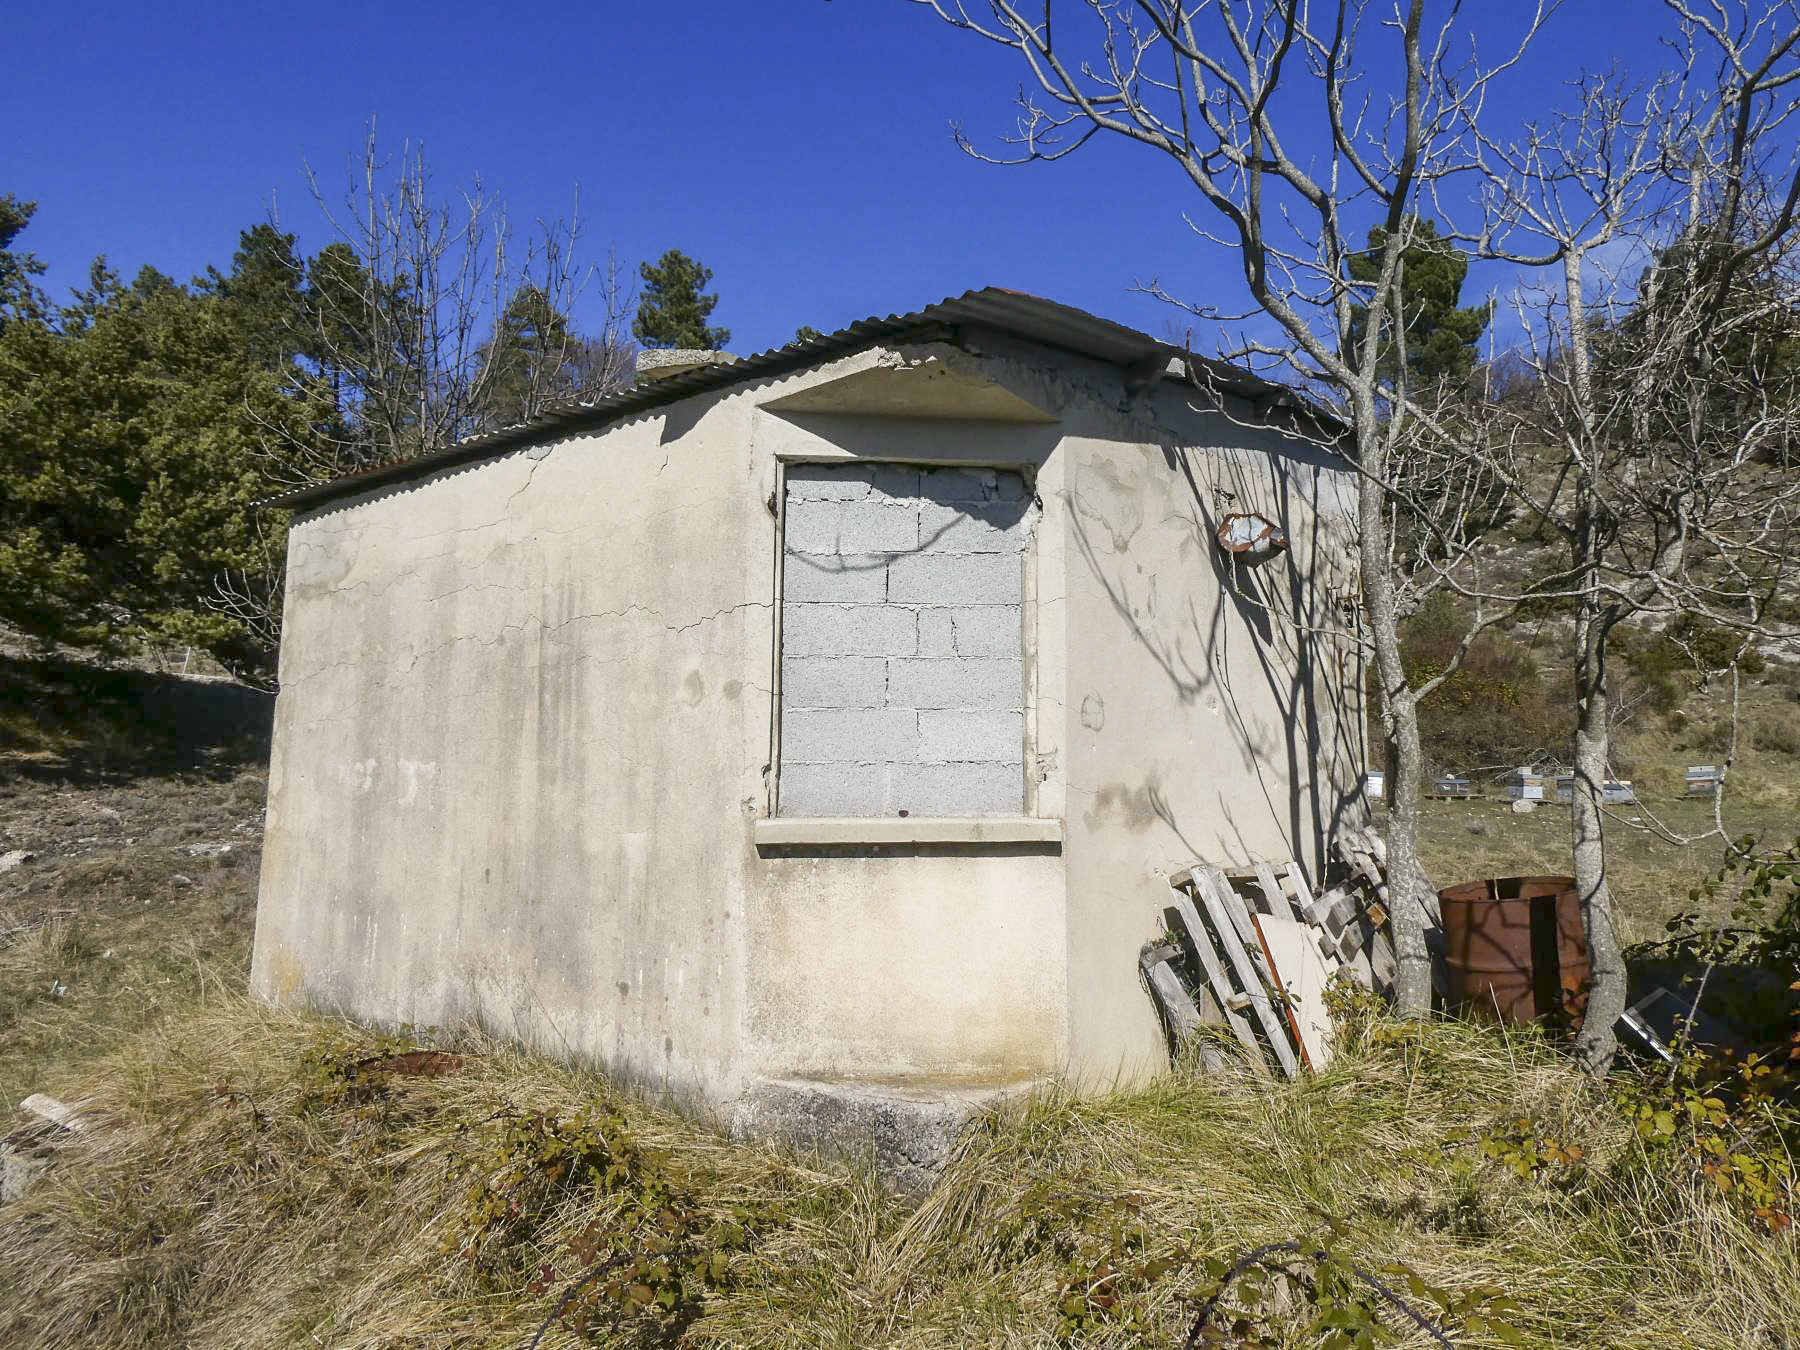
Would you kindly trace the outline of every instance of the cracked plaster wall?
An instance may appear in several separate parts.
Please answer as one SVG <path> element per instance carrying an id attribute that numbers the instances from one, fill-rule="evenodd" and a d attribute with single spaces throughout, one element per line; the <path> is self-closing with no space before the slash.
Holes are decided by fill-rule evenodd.
<path id="1" fill-rule="evenodd" d="M 822 377 L 811 373 L 687 401 L 661 415 L 334 504 L 303 515 L 292 528 L 277 727 L 253 980 L 266 997 L 319 1004 L 378 1021 L 431 1024 L 471 1017 L 554 1052 L 590 1059 L 693 1099 L 720 1101 L 766 1071 L 1016 1073 L 1050 1069 L 1061 1059 L 1060 865 L 1054 857 L 779 859 L 757 857 L 750 826 L 766 807 L 771 754 L 776 532 L 767 503 L 778 479 L 774 445 L 758 441 L 757 400 Z"/>
<path id="2" fill-rule="evenodd" d="M 1342 466 L 1190 410 L 1178 390 L 1128 398 L 1116 370 L 991 338 L 978 355 L 941 347 L 867 352 L 824 367 L 681 402 L 657 415 L 305 513 L 292 529 L 282 676 L 253 979 L 261 993 L 386 1021 L 432 1023 L 473 1016 L 525 1040 L 714 1103 L 767 1076 L 1005 1080 L 1065 1070 L 1094 1084 L 1144 1076 L 1163 1062 L 1156 1024 L 1136 978 L 1136 947 L 1159 926 L 1161 874 L 1196 857 L 1308 856 L 1318 812 L 1355 786 L 1346 715 L 1326 686 L 1361 687 L 1336 647 L 1258 613 L 1326 611 L 1351 489 Z M 1065 820 L 1063 849 L 820 850 L 757 855 L 750 828 L 770 803 L 777 546 L 770 503 L 780 460 L 890 460 L 1024 469 L 1043 504 L 1021 597 L 1035 638 L 1022 653 L 1029 810 Z M 991 380 L 1046 415 L 1034 423 L 833 413 L 829 386 L 846 372 Z M 1296 557 L 1250 579 L 1219 576 L 1207 534 L 1224 509 L 1263 509 L 1287 523 Z M 783 394 L 811 391 L 805 411 L 778 412 Z"/>
<path id="3" fill-rule="evenodd" d="M 735 1070 L 743 984 L 743 897 L 715 883 L 741 869 L 740 804 L 761 792 L 761 758 L 743 749 L 768 733 L 754 684 L 769 687 L 765 664 L 747 659 L 772 610 L 767 581 L 743 566 L 694 567 L 693 558 L 739 558 L 765 540 L 757 471 L 743 437 L 724 434 L 675 456 L 662 417 L 622 425 L 605 440 L 569 440 L 310 513 L 293 527 L 269 822 L 254 969 L 257 988 L 383 1021 L 436 1023 L 472 1017 L 557 1052 L 604 1060 L 639 1077 L 697 1096 Z M 724 399 L 703 413 L 724 429 L 743 419 Z"/>
<path id="4" fill-rule="evenodd" d="M 1179 387 L 1167 387 L 1131 417 L 1154 417 L 1163 434 L 1136 436 L 1099 418 L 1063 441 L 1069 561 L 1064 607 L 1069 634 L 1064 710 L 1071 1057 L 1101 1064 L 1132 1045 L 1152 1060 L 1161 1048 L 1135 1007 L 1119 997 L 1114 976 L 1145 941 L 1142 914 L 1167 905 L 1166 873 L 1198 859 L 1230 866 L 1295 858 L 1317 879 L 1323 833 L 1365 809 L 1356 787 L 1362 758 L 1361 668 L 1344 598 L 1355 594 L 1353 559 L 1354 488 L 1347 468 L 1326 454 L 1194 409 Z M 1258 569 L 1224 562 L 1212 539 L 1223 514 L 1254 511 L 1284 524 L 1293 550 Z"/>

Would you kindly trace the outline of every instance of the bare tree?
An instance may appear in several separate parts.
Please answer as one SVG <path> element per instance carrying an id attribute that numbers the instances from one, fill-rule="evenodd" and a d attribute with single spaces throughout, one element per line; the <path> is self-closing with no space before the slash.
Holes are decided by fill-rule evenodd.
<path id="1" fill-rule="evenodd" d="M 635 377 L 637 347 L 630 335 L 628 317 L 635 312 L 637 298 L 634 289 L 622 272 L 615 249 L 609 249 L 605 263 L 595 273 L 602 310 L 602 323 L 598 332 L 578 339 L 567 360 L 572 396 L 583 401 L 591 401 L 629 386 Z"/>
<path id="2" fill-rule="evenodd" d="M 293 487 L 443 448 L 469 435 L 524 422 L 554 403 L 597 399 L 630 383 L 634 349 L 627 334 L 632 298 L 613 253 L 598 267 L 581 260 L 579 209 L 566 221 L 538 221 L 523 241 L 516 238 L 503 202 L 476 181 L 465 190 L 440 196 L 420 147 L 409 144 L 392 160 L 379 149 L 372 124 L 341 197 L 334 201 L 308 166 L 311 193 L 336 238 L 309 261 L 296 261 L 301 298 L 294 337 L 309 401 L 329 411 L 306 425 L 294 418 L 262 423 L 262 456 L 273 489 Z M 282 531 L 265 525 L 261 565 L 218 576 L 208 604 L 239 622 L 252 645 L 271 653 L 279 637 L 284 541 Z M 576 309 L 597 292 L 596 321 L 583 325 Z"/>
<path id="3" fill-rule="evenodd" d="M 344 193 L 335 201 L 308 166 L 313 198 L 337 238 L 306 265 L 307 317 L 302 347 L 332 395 L 340 416 L 304 446 L 287 440 L 271 446 L 271 461 L 289 482 L 307 481 L 441 448 L 477 431 L 528 419 L 549 403 L 610 392 L 630 373 L 625 323 L 629 301 L 614 258 L 599 268 L 581 262 L 579 209 L 566 221 L 539 221 L 524 239 L 517 238 L 504 204 L 476 179 L 468 188 L 441 196 L 420 147 L 407 143 L 393 160 L 379 149 L 372 125 Z M 584 338 L 572 318 L 579 300 L 598 289 L 599 327 Z"/>
<path id="4" fill-rule="evenodd" d="M 1793 483 L 1758 468 L 1792 441 L 1796 391 L 1767 379 L 1779 352 L 1793 352 L 1794 294 L 1778 264 L 1800 197 L 1791 137 L 1799 28 L 1791 0 L 1665 0 L 1674 27 L 1665 68 L 1641 86 L 1585 77 L 1575 85 L 1574 109 L 1509 136 L 1492 128 L 1485 95 L 1543 28 L 1544 6 L 1520 18 L 1502 60 L 1481 64 L 1455 4 L 1429 25 L 1422 0 L 1379 10 L 1358 0 L 1096 0 L 1035 8 L 1000 0 L 917 0 L 953 26 L 1015 52 L 1029 72 L 1012 160 L 1055 160 L 1105 132 L 1162 152 L 1207 208 L 1207 237 L 1234 250 L 1255 309 L 1279 326 L 1282 342 L 1227 341 L 1221 353 L 1283 372 L 1339 412 L 1359 479 L 1359 550 L 1369 639 L 1390 759 L 1389 862 L 1402 889 L 1421 884 L 1417 860 L 1418 702 L 1454 671 L 1477 635 L 1530 599 L 1563 599 L 1571 609 L 1577 693 L 1573 849 L 1596 976 L 1579 1053 L 1590 1070 L 1606 1068 L 1625 995 L 1623 965 L 1606 882 L 1601 798 L 1610 752 L 1606 639 L 1625 618 L 1699 614 L 1754 641 L 1786 569 Z M 1404 342 L 1407 225 L 1427 214 L 1462 223 L 1448 234 L 1481 257 L 1550 278 L 1518 293 L 1529 308 L 1524 366 L 1535 394 L 1471 403 L 1407 385 L 1406 360 L 1382 359 L 1382 343 Z M 1568 566 L 1530 581 L 1484 575 L 1479 514 L 1498 492 L 1536 514 L 1568 543 Z M 1398 625 L 1426 594 L 1446 587 L 1473 604 L 1473 619 L 1448 669 L 1408 682 Z M 1400 1007 L 1416 1014 L 1428 1005 L 1426 956 L 1408 906 L 1396 914 Z M 1372 281 L 1350 276 L 1351 223 L 1387 230 Z M 1155 286 L 1153 292 L 1207 319 L 1218 312 Z M 1360 305 L 1377 319 L 1355 330 L 1350 311 Z"/>
<path id="5" fill-rule="evenodd" d="M 1416 849 L 1422 755 L 1416 706 L 1452 669 L 1410 682 L 1401 654 L 1399 624 L 1415 598 L 1396 563 L 1404 554 L 1427 563 L 1413 574 L 1440 585 L 1469 538 L 1453 519 L 1469 498 L 1467 479 L 1448 503 L 1425 488 L 1426 479 L 1456 472 L 1454 457 L 1420 453 L 1445 428 L 1462 438 L 1469 430 L 1446 412 L 1426 416 L 1431 399 L 1406 387 L 1405 359 L 1393 360 L 1392 345 L 1405 342 L 1403 257 L 1435 188 L 1466 165 L 1463 139 L 1493 80 L 1515 62 L 1544 21 L 1543 4 L 1519 16 L 1507 56 L 1486 64 L 1471 57 L 1456 7 L 1439 23 L 1427 25 L 1424 0 L 1404 0 L 1387 14 L 1359 0 L 1312 6 L 1301 0 L 1097 0 L 1059 7 L 1000 1 L 918 0 L 953 27 L 1015 53 L 1028 73 L 1012 160 L 1056 160 L 1105 133 L 1160 152 L 1201 201 L 1207 223 L 1195 227 L 1236 254 L 1254 308 L 1280 328 L 1280 342 L 1240 336 L 1223 344 L 1220 354 L 1284 374 L 1333 409 L 1346 429 L 1343 445 L 1359 474 L 1359 564 L 1381 721 L 1390 754 L 1388 864 L 1395 895 L 1417 895 L 1425 885 Z M 1432 973 L 1422 909 L 1401 903 L 1393 916 L 1397 960 L 1396 1003 L 1409 1016 L 1429 1012 Z M 1351 261 L 1372 224 L 1385 231 L 1369 281 L 1352 276 Z M 1216 308 L 1155 289 L 1203 319 L 1224 320 Z M 1354 323 L 1359 307 L 1379 321 Z M 1476 628 L 1497 620 L 1485 611 Z"/>
<path id="6" fill-rule="evenodd" d="M 1576 106 L 1505 141 L 1471 121 L 1467 129 L 1480 188 L 1466 242 L 1484 257 L 1551 272 L 1552 283 L 1522 287 L 1515 298 L 1540 397 L 1528 415 L 1535 434 L 1505 437 L 1491 463 L 1512 494 L 1565 543 L 1566 559 L 1541 589 L 1565 597 L 1571 614 L 1575 696 L 1573 857 L 1594 973 L 1578 1053 L 1590 1071 L 1604 1072 L 1616 1051 L 1615 1024 L 1626 1003 L 1626 975 L 1606 872 L 1603 789 L 1611 768 L 1608 642 L 1628 618 L 1663 625 L 1685 615 L 1737 631 L 1742 645 L 1767 632 L 1768 605 L 1787 574 L 1800 484 L 1773 464 L 1800 433 L 1800 374 L 1795 368 L 1797 294 L 1781 258 L 1793 235 L 1800 177 L 1791 131 L 1800 71 L 1800 15 L 1792 3 L 1665 0 L 1676 22 L 1668 68 L 1640 86 L 1617 78 L 1582 80 Z"/>

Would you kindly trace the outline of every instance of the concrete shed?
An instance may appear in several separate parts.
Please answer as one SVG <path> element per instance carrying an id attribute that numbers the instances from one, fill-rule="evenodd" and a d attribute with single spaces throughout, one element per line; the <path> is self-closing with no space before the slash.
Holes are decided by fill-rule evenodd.
<path id="1" fill-rule="evenodd" d="M 1290 431 L 1309 413 L 1276 388 L 1074 309 L 993 288 L 735 362 L 704 364 L 425 458 L 293 493 L 281 674 L 252 981 L 262 995 L 394 1024 L 470 1019 L 555 1053 L 586 1059 L 754 1129 L 938 1108 L 1055 1074 L 1091 1087 L 1144 1078 L 1166 1063 L 1165 1042 L 1135 958 L 1161 930 L 1167 874 L 1192 862 L 1296 858 L 1316 881 L 1325 835 L 1363 811 L 1352 474 L 1336 456 Z M 1219 546 L 1219 527 L 1246 514 L 1279 528 L 1286 548 L 1252 567 Z"/>

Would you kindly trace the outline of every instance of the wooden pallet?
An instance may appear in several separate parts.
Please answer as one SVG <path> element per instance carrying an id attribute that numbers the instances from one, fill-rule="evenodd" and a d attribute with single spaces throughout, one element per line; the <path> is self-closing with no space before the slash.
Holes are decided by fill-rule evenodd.
<path id="1" fill-rule="evenodd" d="M 1174 942 L 1148 943 L 1140 954 L 1140 967 L 1164 1015 L 1173 1049 L 1178 1053 L 1194 1045 L 1202 1067 L 1211 1072 L 1224 1067 L 1225 1061 L 1219 1051 L 1206 1043 L 1201 1034 L 1203 1027 L 1219 1020 L 1217 1005 L 1204 989 L 1190 992 L 1175 966 L 1184 956 L 1183 949 Z"/>
<path id="2" fill-rule="evenodd" d="M 1218 1005 L 1225 1010 L 1227 1022 L 1259 1070 L 1266 1071 L 1269 1056 L 1288 1078 L 1298 1077 L 1304 1052 L 1296 1053 L 1296 1032 L 1287 1019 L 1286 999 L 1247 906 L 1218 868 L 1201 867 L 1187 870 L 1170 879 L 1172 907 Z"/>
<path id="3" fill-rule="evenodd" d="M 1391 997 L 1397 965 L 1389 918 L 1394 904 L 1385 872 L 1385 843 L 1371 830 L 1351 829 L 1331 841 L 1331 852 L 1348 875 L 1316 893 L 1297 862 L 1259 862 L 1232 870 L 1198 862 L 1169 876 L 1170 926 L 1184 953 L 1165 943 L 1144 949 L 1143 971 L 1177 1045 L 1194 1035 L 1202 1024 L 1224 1022 L 1259 1073 L 1281 1072 L 1292 1079 L 1304 1068 L 1321 1068 L 1329 1060 L 1331 1030 L 1322 995 L 1332 980 L 1348 979 Z M 1443 993 L 1443 935 L 1436 895 L 1424 885 L 1413 899 L 1423 910 L 1436 990 Z"/>
<path id="4" fill-rule="evenodd" d="M 1314 897 L 1297 862 L 1277 865 L 1259 864 L 1233 875 L 1254 880 L 1263 895 L 1269 914 L 1290 915 L 1308 928 L 1331 977 L 1343 970 L 1364 987 L 1386 991 L 1391 985 L 1393 970 L 1392 948 L 1383 929 L 1386 916 L 1378 905 L 1371 905 L 1359 887 L 1337 885 Z"/>
<path id="5" fill-rule="evenodd" d="M 1332 841 L 1332 850 L 1375 897 L 1375 903 L 1369 906 L 1369 912 L 1381 911 L 1380 923 L 1384 928 L 1395 903 L 1386 880 L 1386 842 L 1375 830 L 1363 828 L 1344 831 Z M 1444 957 L 1445 943 L 1438 897 L 1427 881 L 1421 881 L 1413 901 L 1420 907 L 1425 923 L 1425 942 L 1431 960 L 1433 991 L 1442 998 L 1446 993 Z M 1390 970 L 1382 992 L 1391 992 L 1393 950 L 1391 933 L 1383 933 Z"/>
<path id="6" fill-rule="evenodd" d="M 1227 1022 L 1259 1070 L 1277 1069 L 1291 1077 L 1302 1068 L 1322 1068 L 1330 1060 L 1331 1026 L 1324 1002 L 1325 989 L 1343 971 L 1366 983 L 1368 963 L 1338 955 L 1343 939 L 1331 937 L 1313 916 L 1315 911 L 1329 914 L 1338 904 L 1335 896 L 1320 911 L 1298 863 L 1285 862 L 1229 872 L 1201 863 L 1171 876 L 1172 911 L 1216 1004 L 1227 1011 Z"/>

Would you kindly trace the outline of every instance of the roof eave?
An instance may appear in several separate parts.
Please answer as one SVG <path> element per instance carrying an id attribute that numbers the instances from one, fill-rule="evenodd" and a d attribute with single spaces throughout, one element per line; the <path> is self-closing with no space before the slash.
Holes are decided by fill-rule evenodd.
<path id="1" fill-rule="evenodd" d="M 445 449 L 292 489 L 255 503 L 256 508 L 302 510 L 476 462 L 557 436 L 597 430 L 687 397 L 787 373 L 888 342 L 953 338 L 966 327 L 1000 331 L 1041 346 L 1061 349 L 1127 369 L 1140 368 L 1148 361 L 1177 359 L 1205 370 L 1209 387 L 1284 410 L 1328 427 L 1335 424 L 1329 413 L 1289 388 L 1218 360 L 1200 357 L 1127 327 L 1051 301 L 993 287 L 949 298 L 910 314 L 867 318 L 833 334 L 798 341 L 727 364 L 714 365 L 629 388 L 588 403 L 568 403 L 549 407 L 523 424 L 478 434 Z"/>
<path id="2" fill-rule="evenodd" d="M 921 323 L 851 340 L 835 335 L 805 340 L 729 364 L 715 365 L 637 385 L 591 402 L 558 404 L 543 410 L 527 422 L 474 435 L 447 448 L 296 488 L 254 503 L 257 509 L 304 510 L 331 500 L 422 477 L 502 454 L 513 448 L 541 443 L 552 436 L 601 429 L 638 413 L 645 413 L 687 397 L 763 377 L 776 376 L 858 351 L 885 340 L 913 340 L 947 333 L 942 324 Z"/>

